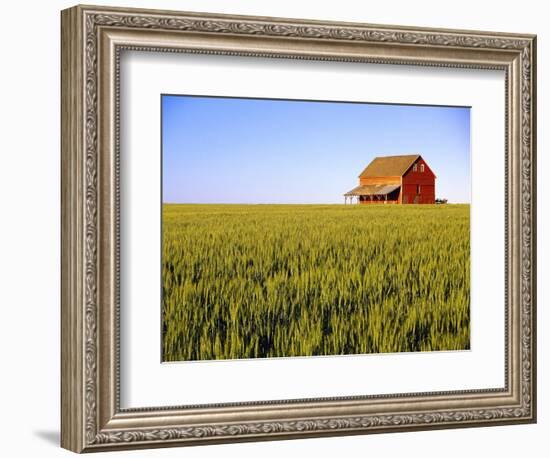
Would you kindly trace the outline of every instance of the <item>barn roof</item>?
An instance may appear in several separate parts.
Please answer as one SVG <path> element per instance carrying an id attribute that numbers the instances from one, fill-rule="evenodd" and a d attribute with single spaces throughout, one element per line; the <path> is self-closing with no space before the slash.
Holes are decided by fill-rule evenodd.
<path id="1" fill-rule="evenodd" d="M 385 195 L 389 194 L 399 188 L 400 188 L 400 185 L 387 185 L 381 184 L 379 185 L 362 185 L 358 186 L 347 192 L 344 196 L 353 196 L 376 195 Z"/>
<path id="2" fill-rule="evenodd" d="M 358 177 L 372 177 L 395 176 L 403 176 L 409 168 L 421 155 L 416 154 L 414 155 L 406 155 L 390 156 L 376 157 L 371 162 L 361 173 Z"/>

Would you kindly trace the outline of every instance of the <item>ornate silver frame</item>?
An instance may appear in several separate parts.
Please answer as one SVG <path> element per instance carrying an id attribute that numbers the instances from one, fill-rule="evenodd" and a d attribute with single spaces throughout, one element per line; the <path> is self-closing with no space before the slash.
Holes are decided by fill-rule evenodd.
<path id="1" fill-rule="evenodd" d="M 61 446 L 76 452 L 355 434 L 536 422 L 536 181 L 536 123 L 536 36 L 527 35 L 358 24 L 101 7 L 78 6 L 62 11 L 62 335 L 62 397 Z M 122 49 L 162 52 L 184 52 L 335 61 L 404 64 L 504 70 L 506 74 L 506 210 L 506 341 L 505 388 L 498 389 L 276 401 L 235 404 L 122 410 L 119 405 L 118 342 L 118 62 Z"/>

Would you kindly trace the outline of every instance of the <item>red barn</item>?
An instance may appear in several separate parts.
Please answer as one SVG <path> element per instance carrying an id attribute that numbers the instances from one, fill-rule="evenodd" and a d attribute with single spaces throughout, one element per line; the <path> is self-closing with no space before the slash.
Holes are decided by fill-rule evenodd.
<path id="1" fill-rule="evenodd" d="M 377 157 L 359 174 L 359 185 L 345 194 L 345 202 L 353 203 L 354 196 L 358 204 L 435 204 L 435 175 L 423 158 L 418 155 L 406 155 Z"/>

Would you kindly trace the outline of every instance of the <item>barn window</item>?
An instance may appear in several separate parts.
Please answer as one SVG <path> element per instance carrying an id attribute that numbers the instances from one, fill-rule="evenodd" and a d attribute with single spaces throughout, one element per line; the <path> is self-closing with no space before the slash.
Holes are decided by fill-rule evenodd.
<path id="1" fill-rule="evenodd" d="M 420 167 L 420 172 L 421 172 L 423 173 L 425 168 L 424 164 L 421 164 Z"/>
<path id="2" fill-rule="evenodd" d="M 421 191 L 420 185 L 417 185 L 417 195 L 420 195 Z"/>
<path id="3" fill-rule="evenodd" d="M 417 164 L 414 164 L 413 167 L 413 172 L 416 172 L 417 170 Z"/>

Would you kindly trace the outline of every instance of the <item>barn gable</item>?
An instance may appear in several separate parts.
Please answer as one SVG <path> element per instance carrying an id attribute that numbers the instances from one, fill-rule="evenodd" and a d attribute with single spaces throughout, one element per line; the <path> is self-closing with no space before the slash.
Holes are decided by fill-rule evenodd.
<path id="1" fill-rule="evenodd" d="M 402 203 L 417 203 L 421 204 L 426 203 L 435 203 L 435 175 L 424 159 L 420 156 L 403 176 L 401 180 L 402 187 L 401 192 L 401 197 Z"/>
<path id="2" fill-rule="evenodd" d="M 403 175 L 403 178 L 413 175 L 417 174 L 418 172 L 422 175 L 416 175 L 421 176 L 425 178 L 430 177 L 437 178 L 425 160 L 419 155 L 415 161 L 408 168 Z"/>

